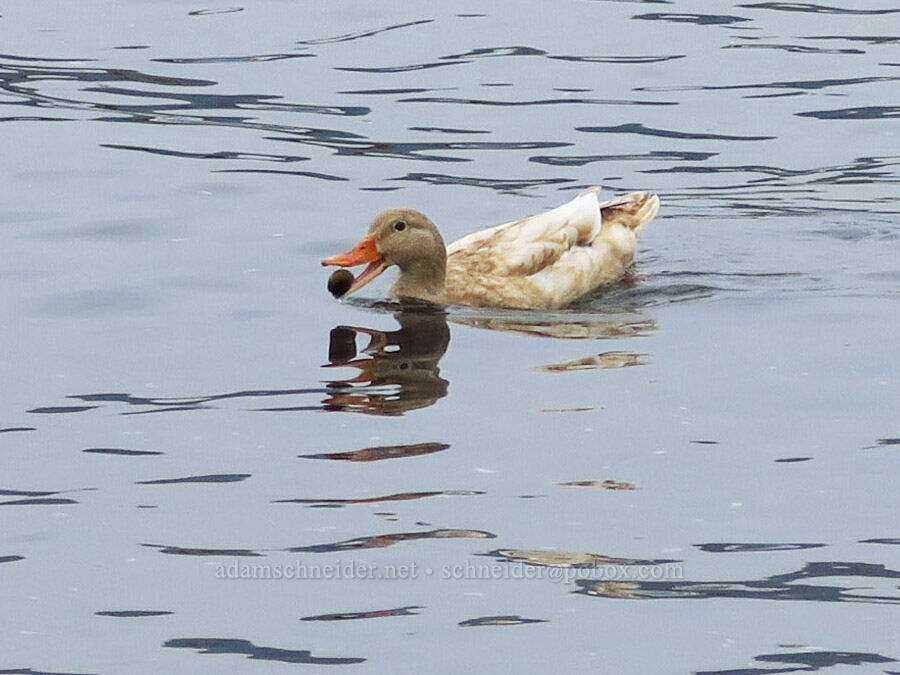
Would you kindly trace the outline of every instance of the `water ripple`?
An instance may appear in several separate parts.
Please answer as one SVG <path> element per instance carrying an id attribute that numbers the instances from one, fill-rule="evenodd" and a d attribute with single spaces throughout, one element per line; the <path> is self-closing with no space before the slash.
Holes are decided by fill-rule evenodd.
<path id="1" fill-rule="evenodd" d="M 598 56 L 582 56 L 548 55 L 548 59 L 580 63 L 634 64 L 638 64 L 657 63 L 686 58 L 686 54 L 675 54 L 673 55 L 624 56 L 620 55 Z"/>
<path id="2" fill-rule="evenodd" d="M 236 13 L 244 11 L 244 8 L 240 7 L 232 7 L 228 8 L 219 8 L 199 9 L 188 12 L 188 16 L 205 16 Z"/>
<path id="3" fill-rule="evenodd" d="M 228 557 L 263 557 L 262 553 L 249 549 L 218 549 L 174 546 L 158 544 L 150 544 L 144 543 L 142 547 L 157 549 L 160 553 L 168 555 L 177 555 L 203 557 L 215 557 L 219 556 Z"/>
<path id="4" fill-rule="evenodd" d="M 280 170 L 270 169 L 220 169 L 211 171 L 211 173 L 233 173 L 256 174 L 270 174 L 299 176 L 316 179 L 329 181 L 346 182 L 350 180 L 350 178 L 317 172 Z"/>
<path id="5" fill-rule="evenodd" d="M 382 34 L 391 31 L 418 25 L 422 25 L 432 23 L 434 19 L 422 19 L 388 26 L 383 28 L 348 33 L 328 38 L 312 39 L 298 41 L 298 44 L 305 45 L 316 45 L 333 44 L 352 41 Z"/>
<path id="6" fill-rule="evenodd" d="M 95 615 L 100 616 L 105 616 L 119 618 L 141 618 L 173 615 L 175 613 L 170 611 L 148 610 L 102 610 L 95 612 Z"/>
<path id="7" fill-rule="evenodd" d="M 900 9 L 850 9 L 809 3 L 795 2 L 763 2 L 738 5 L 736 7 L 756 9 L 768 9 L 789 12 L 800 12 L 830 14 L 857 15 L 882 15 L 900 12 Z"/>
<path id="8" fill-rule="evenodd" d="M 352 451 L 321 453 L 298 455 L 298 457 L 306 459 L 318 459 L 357 462 L 368 462 L 388 459 L 405 458 L 430 454 L 448 449 L 451 445 L 444 443 L 427 442 L 414 444 L 370 447 Z"/>
<path id="9" fill-rule="evenodd" d="M 344 116 L 364 116 L 371 112 L 369 108 L 362 106 L 328 106 L 301 104 L 275 103 L 281 96 L 244 94 L 239 95 L 190 93 L 184 92 L 163 92 L 129 89 L 121 87 L 85 87 L 82 91 L 129 97 L 137 97 L 149 99 L 175 99 L 182 102 L 160 105 L 114 106 L 118 111 L 133 113 L 162 113 L 181 110 L 258 110 L 307 113 Z"/>
<path id="10" fill-rule="evenodd" d="M 146 74 L 135 70 L 116 68 L 90 68 L 82 66 L 63 67 L 58 66 L 18 65 L 6 61 L 82 63 L 91 61 L 73 60 L 35 59 L 17 56 L 6 55 L 0 57 L 0 89 L 30 95 L 37 94 L 34 90 L 21 87 L 22 83 L 27 83 L 45 80 L 88 82 L 137 82 L 165 86 L 188 87 L 199 87 L 216 85 L 215 81 L 209 80 Z"/>
<path id="11" fill-rule="evenodd" d="M 633 134 L 669 138 L 696 140 L 759 141 L 776 139 L 776 136 L 746 136 L 715 134 L 696 132 L 687 132 L 647 127 L 639 123 L 627 123 L 613 126 L 590 126 L 576 127 L 576 131 L 595 133 Z"/>
<path id="12" fill-rule="evenodd" d="M 251 474 L 210 474 L 175 478 L 161 479 L 142 481 L 135 481 L 139 485 L 158 485 L 181 484 L 194 484 L 198 483 L 207 484 L 212 484 L 240 482 L 245 480 L 251 476 Z"/>
<path id="13" fill-rule="evenodd" d="M 900 106 L 869 106 L 865 107 L 858 107 L 829 110 L 801 112 L 794 114 L 799 117 L 810 117 L 819 119 L 866 120 L 887 119 L 900 117 Z"/>
<path id="14" fill-rule="evenodd" d="M 530 157 L 529 161 L 537 163 L 558 166 L 582 166 L 596 162 L 648 161 L 668 160 L 683 161 L 702 161 L 720 154 L 715 152 L 663 151 L 652 151 L 645 153 L 639 153 L 604 155 L 558 156 L 539 155 Z"/>
<path id="15" fill-rule="evenodd" d="M 157 155 L 195 159 L 249 160 L 254 161 L 266 161 L 282 163 L 287 163 L 303 161 L 308 161 L 310 157 L 295 155 L 286 155 L 233 151 L 192 152 L 173 150 L 143 146 L 116 144 L 100 144 L 100 147 L 115 149 L 139 151 Z"/>
<path id="16" fill-rule="evenodd" d="M 497 100 L 447 97 L 413 97 L 398 99 L 399 102 L 434 103 L 443 103 L 508 107 L 571 104 L 606 105 L 662 106 L 668 106 L 679 105 L 673 101 L 648 101 L 617 99 L 573 98 L 540 99 L 528 100 Z"/>
<path id="17" fill-rule="evenodd" d="M 484 494 L 483 491 L 437 490 L 438 491 L 415 492 L 409 492 L 358 498 L 298 498 L 274 500 L 273 503 L 293 503 L 313 506 L 340 507 L 348 505 L 367 504 L 386 502 L 418 500 L 438 496 L 471 496 Z"/>
<path id="18" fill-rule="evenodd" d="M 419 71 L 464 64 L 469 61 L 441 61 L 437 62 L 426 62 L 399 66 L 377 67 L 350 66 L 336 67 L 334 70 L 350 72 L 357 72 L 379 74 L 389 74 Z"/>
<path id="19" fill-rule="evenodd" d="M 787 551 L 802 550 L 825 547 L 828 544 L 818 543 L 706 543 L 704 544 L 694 544 L 695 547 L 705 552 L 720 553 L 733 553 Z"/>
<path id="20" fill-rule="evenodd" d="M 313 58 L 316 54 L 306 53 L 278 53 L 236 56 L 204 57 L 164 58 L 159 58 L 149 59 L 154 62 L 177 64 L 207 64 L 240 63 L 268 62 L 302 58 Z"/>
<path id="21" fill-rule="evenodd" d="M 434 185 L 463 185 L 493 189 L 503 193 L 512 193 L 544 185 L 555 185 L 575 182 L 575 179 L 564 178 L 524 179 L 508 179 L 482 178 L 429 173 L 413 172 L 401 177 L 389 179 L 399 181 L 410 181 L 421 182 Z"/>
<path id="22" fill-rule="evenodd" d="M 159 451 L 153 451 L 137 450 L 118 448 L 86 448 L 81 452 L 92 454 L 116 455 L 121 456 L 154 456 L 163 455 L 166 453 Z"/>
<path id="23" fill-rule="evenodd" d="M 874 653 L 816 650 L 811 648 L 800 652 L 787 652 L 768 654 L 761 654 L 753 657 L 754 661 L 775 665 L 775 668 L 744 668 L 710 671 L 694 671 L 694 675 L 761 675 L 794 672 L 810 672 L 842 666 L 860 666 L 866 664 L 877 664 L 896 663 L 896 659 Z M 894 671 L 880 671 L 888 674 Z M 795 647 L 801 645 L 781 645 Z"/>
<path id="24" fill-rule="evenodd" d="M 871 588 L 847 587 L 833 585 L 836 578 L 844 577 L 865 578 L 871 580 L 900 578 L 900 572 L 888 569 L 883 565 L 854 562 L 810 562 L 797 572 L 772 576 L 758 580 L 736 581 L 647 581 L 628 582 L 579 579 L 575 582 L 580 588 L 575 593 L 598 597 L 629 599 L 701 599 L 714 598 L 830 602 L 857 602 L 879 604 L 900 604 L 900 597 L 894 593 L 887 595 L 877 595 L 870 592 Z M 815 579 L 824 579 L 827 583 L 813 584 L 808 582 Z"/>
<path id="25" fill-rule="evenodd" d="M 419 615 L 419 612 L 413 610 L 423 609 L 422 606 L 414 605 L 396 608 L 377 610 L 373 610 L 354 612 L 346 612 L 332 613 L 302 617 L 300 621 L 336 621 L 355 620 L 401 616 Z"/>
<path id="26" fill-rule="evenodd" d="M 369 536 L 332 543 L 293 547 L 284 550 L 289 552 L 302 553 L 327 553 L 374 548 L 386 548 L 402 542 L 432 539 L 454 539 L 458 538 L 479 539 L 492 539 L 497 536 L 490 532 L 480 530 L 460 529 L 437 529 L 432 531 L 418 532 L 404 532 Z"/>
<path id="27" fill-rule="evenodd" d="M 437 155 L 432 152 L 463 150 L 524 150 L 569 147 L 572 143 L 545 141 L 504 142 L 402 142 L 341 139 L 324 140 L 305 134 L 295 137 L 269 137 L 273 140 L 315 145 L 332 149 L 336 155 L 345 156 L 387 157 L 399 159 L 420 160 L 436 162 L 467 162 L 472 160 L 464 157 Z"/>
<path id="28" fill-rule="evenodd" d="M 310 650 L 293 650 L 271 647 L 259 646 L 248 640 L 228 638 L 179 638 L 168 640 L 163 643 L 164 647 L 196 650 L 199 654 L 220 654 L 245 655 L 247 659 L 295 664 L 332 665 L 346 665 L 363 663 L 367 659 L 358 657 L 321 657 L 313 656 Z"/>
<path id="29" fill-rule="evenodd" d="M 734 44 L 723 45 L 721 49 L 763 49 L 778 50 L 793 53 L 835 55 L 860 55 L 865 54 L 865 51 L 856 49 L 830 49 L 804 46 L 786 43 L 732 43 Z"/>
<path id="30" fill-rule="evenodd" d="M 809 40 L 843 40 L 853 42 L 864 42 L 871 45 L 894 44 L 900 43 L 900 36 L 860 36 L 850 35 L 846 36 L 832 35 L 824 36 L 803 36 L 802 39 Z"/>
<path id="31" fill-rule="evenodd" d="M 667 92 L 680 91 L 724 91 L 750 89 L 794 89 L 802 91 L 818 91 L 833 87 L 837 87 L 884 82 L 892 82 L 900 80 L 900 77 L 892 76 L 867 76 L 865 77 L 843 78 L 833 78 L 814 80 L 775 81 L 763 83 L 743 84 L 684 86 L 645 87 L 636 88 L 635 91 Z"/>
<path id="32" fill-rule="evenodd" d="M 733 26 L 734 24 L 751 21 L 751 19 L 744 17 L 728 15 L 698 14 L 680 13 L 647 13 L 649 14 L 634 15 L 632 19 L 663 21 L 679 23 L 690 23 L 700 25 L 718 25 Z"/>
<path id="33" fill-rule="evenodd" d="M 546 623 L 547 619 L 537 619 L 521 617 L 520 615 L 494 615 L 472 618 L 458 622 L 459 627 L 507 626 Z"/>

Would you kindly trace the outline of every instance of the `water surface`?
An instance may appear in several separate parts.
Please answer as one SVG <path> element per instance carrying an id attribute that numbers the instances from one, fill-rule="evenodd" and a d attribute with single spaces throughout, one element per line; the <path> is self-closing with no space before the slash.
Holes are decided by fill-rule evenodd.
<path id="1" fill-rule="evenodd" d="M 58 673 L 259 672 L 315 668 L 377 672 L 556 671 L 744 673 L 899 671 L 898 461 L 898 110 L 900 11 L 886 3 L 679 2 L 447 3 L 425 9 L 390 3 L 125 4 L 92 0 L 67 13 L 43 1 L 4 7 L 0 21 L 0 118 L 6 171 L 0 187 L 2 389 L 0 393 L 0 576 L 3 592 L 1 671 Z M 634 274 L 552 314 L 389 303 L 383 279 L 345 303 L 331 299 L 319 260 L 356 242 L 377 210 L 402 203 L 428 212 L 449 239 L 557 205 L 594 183 L 613 193 L 646 188 L 661 195 L 663 211 L 645 234 Z"/>

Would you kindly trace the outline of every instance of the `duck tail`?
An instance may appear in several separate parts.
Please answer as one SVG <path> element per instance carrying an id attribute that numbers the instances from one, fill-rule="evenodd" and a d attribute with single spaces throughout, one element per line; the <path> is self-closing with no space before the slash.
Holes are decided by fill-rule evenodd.
<path id="1" fill-rule="evenodd" d="M 614 223 L 621 225 L 638 233 L 655 218 L 659 209 L 660 201 L 656 194 L 646 192 L 631 192 L 600 204 L 603 226 Z"/>

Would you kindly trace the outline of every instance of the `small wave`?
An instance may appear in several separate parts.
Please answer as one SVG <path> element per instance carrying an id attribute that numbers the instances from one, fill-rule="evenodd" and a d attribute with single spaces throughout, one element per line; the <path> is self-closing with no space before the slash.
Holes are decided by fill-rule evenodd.
<path id="1" fill-rule="evenodd" d="M 429 173 L 412 172 L 400 177 L 388 180 L 421 182 L 434 185 L 462 185 L 492 189 L 501 192 L 514 192 L 534 188 L 538 186 L 555 185 L 575 182 L 575 179 L 563 178 L 508 179 L 482 178 Z"/>
<path id="2" fill-rule="evenodd" d="M 713 134 L 698 132 L 685 132 L 647 127 L 639 123 L 628 123 L 614 126 L 590 126 L 576 127 L 577 132 L 596 133 L 632 134 L 670 138 L 697 140 L 758 141 L 775 139 L 777 136 L 748 136 Z"/>
<path id="3" fill-rule="evenodd" d="M 887 119 L 900 117 L 900 106 L 867 106 L 830 110 L 814 111 L 795 113 L 797 117 L 810 117 L 818 119 L 867 120 Z"/>
<path id="4" fill-rule="evenodd" d="M 305 45 L 319 45 L 332 44 L 352 41 L 375 36 L 388 32 L 413 26 L 432 23 L 434 19 L 422 19 L 388 26 L 383 28 L 353 32 L 327 38 L 311 39 L 298 41 L 298 44 Z"/>
<path id="5" fill-rule="evenodd" d="M 188 12 L 188 16 L 205 16 L 236 13 L 244 11 L 244 7 L 232 7 L 230 8 L 221 8 L 199 9 Z"/>
<path id="6" fill-rule="evenodd" d="M 737 7 L 755 9 L 767 9 L 788 12 L 798 12 L 828 14 L 859 15 L 884 15 L 900 12 L 900 9 L 852 9 L 808 3 L 796 2 L 762 2 L 757 3 L 737 5 Z"/>
<path id="7" fill-rule="evenodd" d="M 682 13 L 647 13 L 649 14 L 634 15 L 632 19 L 644 20 L 665 21 L 679 23 L 688 23 L 700 25 L 721 25 L 730 27 L 740 23 L 752 21 L 753 20 L 745 17 L 729 15 L 698 14 Z"/>

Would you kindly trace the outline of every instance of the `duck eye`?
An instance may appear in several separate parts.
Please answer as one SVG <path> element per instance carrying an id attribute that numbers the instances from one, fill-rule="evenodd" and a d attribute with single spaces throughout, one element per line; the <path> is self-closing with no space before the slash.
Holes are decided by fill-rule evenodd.
<path id="1" fill-rule="evenodd" d="M 403 231 L 406 227 L 406 223 L 403 221 L 399 221 L 394 224 L 394 229 L 397 231 Z"/>

